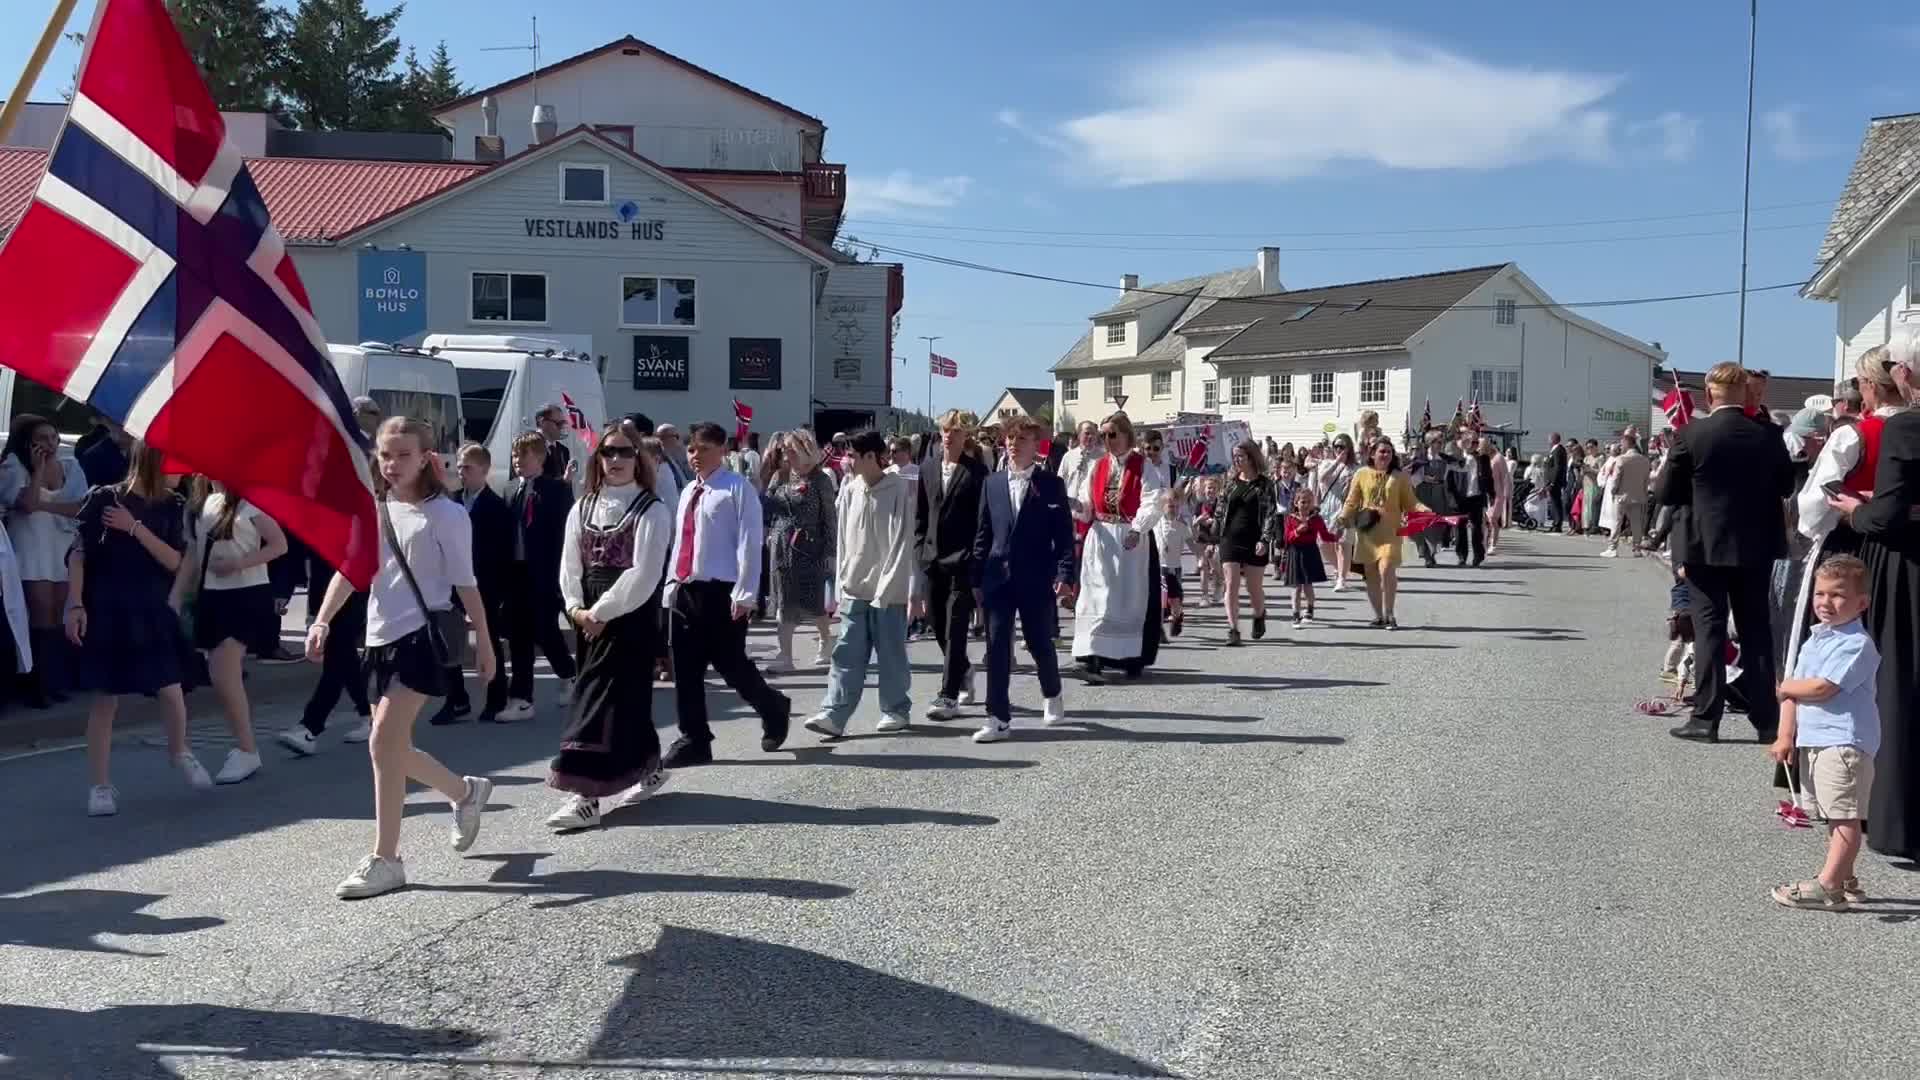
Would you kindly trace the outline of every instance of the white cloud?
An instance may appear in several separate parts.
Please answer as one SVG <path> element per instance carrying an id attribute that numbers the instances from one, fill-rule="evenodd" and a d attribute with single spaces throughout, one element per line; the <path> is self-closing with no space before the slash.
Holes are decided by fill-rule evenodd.
<path id="1" fill-rule="evenodd" d="M 1120 104 L 1063 123 L 1060 130 L 1080 171 L 1120 186 L 1183 181 L 1275 180 L 1316 174 L 1346 161 L 1401 169 L 1488 169 L 1548 159 L 1607 161 L 1613 157 L 1614 119 L 1601 105 L 1621 83 L 1616 75 L 1498 66 L 1419 42 L 1358 26 L 1288 26 L 1126 65 L 1136 72 L 1119 87 Z M 1021 131 L 1020 117 L 1003 109 L 1000 122 Z"/>
<path id="2" fill-rule="evenodd" d="M 1676 163 L 1691 160 L 1698 144 L 1702 123 L 1698 116 L 1670 110 L 1656 117 L 1651 121 L 1633 125 L 1629 132 L 1635 135 L 1650 136 L 1651 151 L 1663 160 Z"/>
<path id="3" fill-rule="evenodd" d="M 1788 105 L 1768 110 L 1760 116 L 1760 128 L 1774 157 L 1793 162 L 1805 161 L 1824 155 L 1828 149 L 1811 139 L 1803 129 L 1802 120 L 1808 110 L 1804 105 Z"/>
<path id="4" fill-rule="evenodd" d="M 868 180 L 856 175 L 849 177 L 845 212 L 850 216 L 872 215 L 879 216 L 925 216 L 954 206 L 966 196 L 973 183 L 972 177 L 961 175 L 921 178 L 906 170 L 896 170 L 876 180 Z"/>
<path id="5" fill-rule="evenodd" d="M 1068 142 L 1028 124 L 1021 113 L 1011 108 L 1003 108 L 997 112 L 995 118 L 997 123 L 1017 133 L 1032 142 L 1048 150 L 1058 153 L 1070 153 L 1071 147 Z"/>

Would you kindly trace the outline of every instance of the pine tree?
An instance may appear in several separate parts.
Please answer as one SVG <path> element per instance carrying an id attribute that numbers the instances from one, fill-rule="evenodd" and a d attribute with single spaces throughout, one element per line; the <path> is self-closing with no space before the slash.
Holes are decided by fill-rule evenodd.
<path id="1" fill-rule="evenodd" d="M 398 5 L 384 15 L 370 15 L 363 0 L 301 0 L 286 30 L 286 59 L 282 84 L 293 117 L 304 129 L 378 131 L 405 129 L 408 74 L 394 70 L 401 46 L 393 31 L 405 5 Z"/>
<path id="2" fill-rule="evenodd" d="M 421 65 L 414 49 L 409 46 L 404 64 L 403 89 L 398 130 L 432 133 L 444 130 L 433 122 L 433 111 L 440 106 L 465 95 L 468 91 L 458 78 L 444 40 L 435 49 L 427 65 Z"/>
<path id="3" fill-rule="evenodd" d="M 196 61 L 218 108 L 239 111 L 277 111 L 285 58 L 285 14 L 268 6 L 264 0 L 168 0 L 168 7 L 187 48 Z"/>

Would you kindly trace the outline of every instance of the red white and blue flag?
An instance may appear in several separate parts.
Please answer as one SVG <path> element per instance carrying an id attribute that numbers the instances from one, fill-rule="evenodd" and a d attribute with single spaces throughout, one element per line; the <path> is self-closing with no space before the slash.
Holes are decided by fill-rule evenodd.
<path id="1" fill-rule="evenodd" d="M 1418 433 L 1423 434 L 1432 427 L 1431 410 L 1430 398 L 1425 400 L 1418 430 Z"/>
<path id="2" fill-rule="evenodd" d="M 1478 432 L 1484 430 L 1485 422 L 1480 402 L 1476 396 L 1471 402 L 1467 418 L 1467 425 L 1471 431 Z"/>
<path id="3" fill-rule="evenodd" d="M 753 415 L 753 409 L 736 398 L 732 401 L 736 422 L 735 437 L 736 443 L 744 445 L 750 432 Z"/>
<path id="4" fill-rule="evenodd" d="M 332 364 L 300 278 L 163 0 L 102 0 L 89 33 L 71 106 L 29 207 L 0 250 L 0 294 L 10 298 L 0 329 L 0 360 L 29 378 L 122 423 L 133 435 L 166 452 L 170 464 L 216 478 L 283 524 L 364 589 L 375 572 L 379 550 L 366 444 Z"/>
<path id="5" fill-rule="evenodd" d="M 931 373 L 945 377 L 953 378 L 957 377 L 958 371 L 957 362 L 947 357 L 930 353 L 929 361 Z"/>
<path id="6" fill-rule="evenodd" d="M 1692 418 L 1695 411 L 1694 401 L 1690 393 L 1683 388 L 1676 373 L 1673 377 L 1673 388 L 1660 402 L 1661 407 L 1667 416 L 1670 426 L 1674 428 L 1684 427 Z"/>

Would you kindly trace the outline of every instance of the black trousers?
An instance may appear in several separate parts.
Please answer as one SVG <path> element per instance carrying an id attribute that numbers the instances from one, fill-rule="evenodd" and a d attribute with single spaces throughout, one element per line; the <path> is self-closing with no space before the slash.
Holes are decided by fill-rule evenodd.
<path id="1" fill-rule="evenodd" d="M 343 692 L 347 694 L 357 714 L 363 717 L 371 717 L 367 675 L 360 650 L 364 640 L 368 599 L 366 594 L 356 592 L 351 595 L 329 625 L 327 645 L 323 654 L 321 674 L 303 710 L 302 725 L 317 736 L 324 731 L 328 718 Z"/>
<path id="2" fill-rule="evenodd" d="M 1725 710 L 1727 685 L 1725 652 L 1729 639 L 1728 612 L 1739 630 L 1741 643 L 1739 660 L 1756 692 L 1750 695 L 1748 718 L 1761 732 L 1772 731 L 1778 726 L 1778 703 L 1773 692 L 1775 686 L 1769 589 L 1771 566 L 1721 567 L 1687 563 L 1684 570 L 1690 589 L 1696 665 L 1696 690 L 1693 719 L 1717 726 Z"/>
<path id="3" fill-rule="evenodd" d="M 989 717 L 1011 722 L 1010 686 L 1016 618 L 1027 649 L 1033 661 L 1043 696 L 1049 698 L 1059 696 L 1062 687 L 1053 635 L 1058 606 L 1051 588 L 1030 588 L 1023 591 L 1010 583 L 988 598 L 985 607 L 986 624 L 987 710 Z"/>
<path id="4" fill-rule="evenodd" d="M 1562 485 L 1549 485 L 1548 490 L 1550 524 L 1546 527 L 1548 531 L 1559 532 L 1567 516 L 1568 505 L 1566 495 L 1566 487 Z"/>
<path id="5" fill-rule="evenodd" d="M 487 686 L 485 711 L 498 712 L 505 707 L 509 694 L 508 677 L 505 660 L 506 650 L 502 635 L 503 624 L 500 597 L 482 591 L 482 600 L 496 661 L 496 673 Z M 471 707 L 462 669 L 456 666 L 448 672 L 448 702 L 458 710 Z"/>
<path id="6" fill-rule="evenodd" d="M 1457 512 L 1466 516 L 1465 520 L 1455 528 L 1455 553 L 1461 562 L 1468 561 L 1470 547 L 1471 561 L 1475 564 L 1482 562 L 1485 556 L 1485 526 L 1486 496 L 1465 496 L 1460 499 Z"/>
<path id="7" fill-rule="evenodd" d="M 510 698 L 532 701 L 534 656 L 536 644 L 559 679 L 572 679 L 576 672 L 575 660 L 565 633 L 559 625 L 559 606 L 556 600 L 533 586 L 535 571 L 530 563 L 518 563 L 509 575 L 501 612 L 512 665 L 508 691 Z M 557 582 L 559 572 L 556 568 L 545 580 Z"/>
<path id="8" fill-rule="evenodd" d="M 792 701 L 769 686 L 746 652 L 747 621 L 731 617 L 733 582 L 703 581 L 678 585 L 673 599 L 670 630 L 678 726 L 683 737 L 700 743 L 714 740 L 709 724 L 704 679 L 709 666 L 761 717 L 764 732 L 772 736 L 788 720 Z"/>
<path id="9" fill-rule="evenodd" d="M 971 668 L 967 655 L 968 639 L 975 607 L 968 568 L 936 565 L 927 569 L 930 591 L 927 616 L 944 659 L 941 687 L 937 696 L 952 699 L 958 695 Z"/>

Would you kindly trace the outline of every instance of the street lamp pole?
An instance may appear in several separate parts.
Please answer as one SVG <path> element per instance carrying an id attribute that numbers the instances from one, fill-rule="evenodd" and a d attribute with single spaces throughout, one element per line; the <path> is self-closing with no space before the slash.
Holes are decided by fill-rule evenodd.
<path id="1" fill-rule="evenodd" d="M 935 341 L 939 340 L 944 336 L 936 335 L 932 336 L 920 335 L 920 339 L 927 342 L 928 385 L 928 398 L 927 417 L 930 421 L 933 416 L 933 359 L 932 346 Z"/>

